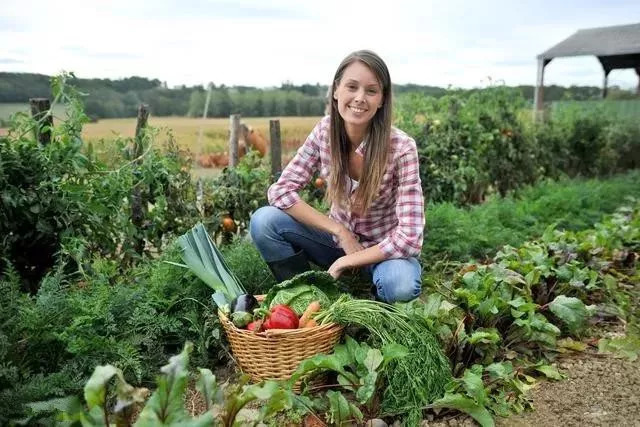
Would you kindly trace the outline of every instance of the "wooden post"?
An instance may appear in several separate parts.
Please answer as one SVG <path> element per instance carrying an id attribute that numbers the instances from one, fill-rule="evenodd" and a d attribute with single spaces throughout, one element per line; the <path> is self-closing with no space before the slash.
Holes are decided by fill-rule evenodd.
<path id="1" fill-rule="evenodd" d="M 35 135 L 37 140 L 44 145 L 50 143 L 51 139 L 51 129 L 53 126 L 53 118 L 49 111 L 51 107 L 49 98 L 31 98 L 29 100 L 32 117 L 37 121 L 37 125 L 35 128 Z"/>
<path id="2" fill-rule="evenodd" d="M 607 71 L 605 68 L 603 82 L 602 99 L 606 99 L 608 92 L 608 75 L 610 71 Z"/>
<path id="3" fill-rule="evenodd" d="M 149 114 L 148 109 L 148 105 L 144 104 L 140 104 L 138 109 L 137 120 L 135 135 L 134 153 L 133 158 L 136 159 L 136 164 L 140 164 L 142 159 L 138 159 L 143 153 L 144 150 L 142 138 L 142 130 L 146 127 L 148 119 Z"/>
<path id="4" fill-rule="evenodd" d="M 197 181 L 196 188 L 196 208 L 200 216 L 204 218 L 204 187 L 203 182 L 201 177 L 199 177 Z"/>
<path id="5" fill-rule="evenodd" d="M 209 83 L 203 112 L 202 121 L 199 129 L 198 142 L 197 140 L 198 152 L 199 154 L 203 154 L 202 143 L 203 129 L 204 123 L 207 117 L 209 104 L 210 102 L 213 87 L 213 83 Z"/>
<path id="6" fill-rule="evenodd" d="M 271 166 L 271 174 L 273 179 L 277 180 L 282 169 L 281 156 L 281 136 L 280 125 L 279 120 L 270 120 L 270 144 Z"/>
<path id="7" fill-rule="evenodd" d="M 538 58 L 538 64 L 536 86 L 534 93 L 534 102 L 533 117 L 534 121 L 541 119 L 543 115 L 544 105 L 544 71 L 545 67 L 548 62 L 541 58 Z"/>
<path id="8" fill-rule="evenodd" d="M 139 104 L 134 142 L 132 154 L 134 160 L 134 177 L 141 179 L 140 173 L 137 168 L 142 162 L 142 156 L 144 152 L 143 131 L 147 124 L 149 112 L 148 111 L 148 105 L 144 104 Z M 132 223 L 138 230 L 142 230 L 147 211 L 147 199 L 143 195 L 143 189 L 140 183 L 135 182 L 131 197 L 131 207 Z M 145 245 L 144 237 L 137 237 L 132 244 L 135 252 L 142 255 Z M 137 236 L 143 236 L 140 231 Z"/>
<path id="9" fill-rule="evenodd" d="M 230 128 L 229 151 L 229 167 L 236 167 L 238 163 L 239 159 L 238 148 L 238 143 L 240 131 L 240 114 L 232 114 L 230 117 Z"/>

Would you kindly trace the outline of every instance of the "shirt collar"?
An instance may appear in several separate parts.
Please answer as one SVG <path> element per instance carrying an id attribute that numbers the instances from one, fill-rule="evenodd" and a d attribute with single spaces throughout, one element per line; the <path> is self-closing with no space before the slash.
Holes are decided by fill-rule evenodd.
<path id="1" fill-rule="evenodd" d="M 365 149 L 367 144 L 367 140 L 365 138 L 359 145 L 355 151 L 356 154 L 363 156 L 364 154 L 364 149 Z"/>

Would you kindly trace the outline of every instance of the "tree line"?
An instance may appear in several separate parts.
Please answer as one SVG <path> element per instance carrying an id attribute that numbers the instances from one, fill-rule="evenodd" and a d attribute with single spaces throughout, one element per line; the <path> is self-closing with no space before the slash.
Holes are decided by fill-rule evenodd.
<path id="1" fill-rule="evenodd" d="M 201 85 L 188 87 L 184 85 L 168 88 L 166 83 L 159 80 L 135 76 L 118 80 L 75 78 L 71 83 L 88 96 L 84 99 L 86 113 L 93 118 L 135 117 L 139 103 L 147 103 L 155 116 L 185 116 L 202 117 L 207 96 L 207 88 Z M 225 117 L 234 113 L 240 113 L 245 116 L 319 116 L 324 114 L 325 97 L 328 87 L 319 83 L 298 85 L 286 81 L 280 87 L 262 88 L 247 86 L 237 86 L 213 85 L 207 113 L 207 117 Z M 51 97 L 50 77 L 42 74 L 0 72 L 0 103 L 26 103 L 30 97 Z M 579 86 L 565 87 L 552 85 L 545 88 L 545 101 L 567 99 L 597 99 L 602 91 L 599 87 Z M 441 97 L 448 93 L 450 89 L 434 86 L 408 84 L 393 86 L 395 96 L 418 92 L 427 96 Z M 533 101 L 534 86 L 517 86 L 526 100 Z M 612 97 L 619 96 L 613 87 L 609 92 Z M 469 95 L 480 89 L 461 90 Z"/>

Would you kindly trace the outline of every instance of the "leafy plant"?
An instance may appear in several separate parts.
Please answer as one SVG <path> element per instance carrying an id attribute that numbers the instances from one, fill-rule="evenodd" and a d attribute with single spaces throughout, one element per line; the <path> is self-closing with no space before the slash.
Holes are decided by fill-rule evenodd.
<path id="1" fill-rule="evenodd" d="M 110 365 L 98 366 L 84 388 L 85 409 L 77 397 L 51 400 L 30 405 L 31 409 L 41 413 L 61 411 L 61 421 L 80 422 L 84 425 L 110 425 L 112 420 L 119 425 L 124 423 L 130 424 L 135 420 L 135 426 L 178 425 L 176 424 L 193 426 L 216 425 L 227 427 L 241 425 L 237 415 L 249 402 L 262 399 L 265 403 L 260 413 L 260 419 L 266 418 L 279 411 L 292 406 L 292 392 L 282 388 L 275 381 L 268 381 L 262 384 L 246 385 L 248 378 L 244 378 L 240 383 L 225 392 L 220 389 L 212 372 L 207 369 L 201 369 L 197 387 L 204 399 L 207 411 L 203 414 L 195 417 L 188 414 L 183 401 L 188 382 L 188 372 L 187 367 L 192 346 L 188 342 L 181 353 L 170 358 L 169 363 L 161 368 L 162 373 L 157 379 L 157 387 L 142 409 L 137 420 L 132 419 L 134 405 L 144 403 L 148 390 L 144 388 L 134 388 L 126 382 L 120 370 Z M 110 394 L 109 384 L 115 377 L 116 399 L 112 407 L 108 402 Z"/>
<path id="2" fill-rule="evenodd" d="M 331 354 L 319 354 L 302 362 L 292 376 L 288 383 L 293 384 L 301 377 L 321 371 L 332 371 L 337 373 L 337 382 L 343 389 L 352 393 L 357 401 L 366 408 L 366 412 L 369 417 L 377 415 L 379 403 L 376 391 L 383 387 L 384 383 L 381 374 L 391 361 L 405 357 L 409 351 L 406 347 L 394 343 L 386 344 L 380 349 L 372 348 L 364 342 L 359 343 L 349 336 L 345 336 L 345 344 L 337 345 Z M 342 400 L 338 397 L 333 397 L 333 400 Z M 346 405 L 338 405 L 343 408 Z M 331 397 L 327 396 L 331 402 Z"/>

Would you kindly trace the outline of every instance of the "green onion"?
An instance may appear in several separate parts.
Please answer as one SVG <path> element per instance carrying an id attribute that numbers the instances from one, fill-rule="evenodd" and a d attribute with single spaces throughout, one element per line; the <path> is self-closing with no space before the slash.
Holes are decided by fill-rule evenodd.
<path id="1" fill-rule="evenodd" d="M 241 295 L 246 294 L 246 292 L 239 280 L 228 267 L 221 254 L 209 236 L 202 223 L 198 223 L 189 231 L 177 239 L 178 244 L 182 249 L 182 258 L 187 267 L 210 287 L 216 291 L 224 295 L 228 302 Z"/>
<path id="2" fill-rule="evenodd" d="M 367 329 L 375 342 L 381 346 L 394 343 L 401 344 L 410 350 L 408 355 L 392 362 L 386 367 L 384 373 L 387 383 L 387 387 L 383 394 L 382 405 L 383 412 L 389 415 L 406 414 L 410 417 L 419 418 L 422 408 L 444 395 L 446 385 L 451 379 L 451 370 L 448 358 L 444 354 L 436 338 L 422 319 L 411 317 L 396 307 L 385 303 L 369 300 L 353 299 L 343 294 L 334 304 L 314 317 L 319 324 L 335 323 L 359 325 Z"/>

